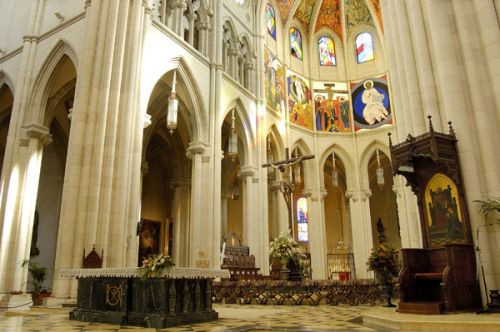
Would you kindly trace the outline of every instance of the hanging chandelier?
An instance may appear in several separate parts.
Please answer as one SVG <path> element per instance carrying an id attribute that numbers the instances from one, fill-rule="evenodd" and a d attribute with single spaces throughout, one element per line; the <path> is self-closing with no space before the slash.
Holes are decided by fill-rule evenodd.
<path id="1" fill-rule="evenodd" d="M 239 190 L 239 181 L 235 178 L 231 186 L 231 199 L 234 200 L 238 200 L 239 198 L 240 193 Z"/>
<path id="2" fill-rule="evenodd" d="M 382 167 L 381 166 L 379 154 L 379 150 L 377 148 L 376 153 L 377 162 L 376 177 L 378 187 L 382 190 L 384 186 L 384 172 Z"/>
<path id="3" fill-rule="evenodd" d="M 167 129 L 169 130 L 170 134 L 174 134 L 173 133 L 177 126 L 178 110 L 178 99 L 177 99 L 175 87 L 176 87 L 176 72 L 174 69 L 172 85 L 172 89 L 170 97 L 168 98 L 167 119 Z"/>
<path id="4" fill-rule="evenodd" d="M 333 187 L 338 187 L 338 172 L 336 168 L 336 165 L 335 154 L 336 153 L 332 152 L 332 160 L 333 164 L 332 177 L 332 183 Z"/>
<path id="5" fill-rule="evenodd" d="M 228 156 L 233 160 L 237 157 L 238 153 L 238 149 L 237 144 L 238 140 L 235 128 L 235 118 L 234 113 L 235 109 L 233 107 L 231 118 L 232 116 L 231 134 L 230 132 L 229 141 L 228 152 Z"/>

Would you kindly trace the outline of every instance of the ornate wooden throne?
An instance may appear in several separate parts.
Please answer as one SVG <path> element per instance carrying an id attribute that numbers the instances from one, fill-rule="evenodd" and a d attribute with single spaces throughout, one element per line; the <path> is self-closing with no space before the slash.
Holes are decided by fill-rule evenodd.
<path id="1" fill-rule="evenodd" d="M 399 174 L 405 177 L 410 187 L 417 197 L 423 241 L 423 249 L 401 249 L 403 263 L 399 278 L 400 299 L 398 311 L 408 313 L 437 314 L 447 312 L 479 309 L 481 305 L 480 291 L 476 271 L 476 262 L 470 227 L 470 223 L 461 174 L 459 158 L 456 144 L 457 140 L 452 125 L 449 121 L 449 134 L 435 132 L 429 115 L 429 132 L 416 137 L 409 135 L 405 142 L 393 146 L 389 133 L 389 141 L 393 166 L 393 175 Z"/>

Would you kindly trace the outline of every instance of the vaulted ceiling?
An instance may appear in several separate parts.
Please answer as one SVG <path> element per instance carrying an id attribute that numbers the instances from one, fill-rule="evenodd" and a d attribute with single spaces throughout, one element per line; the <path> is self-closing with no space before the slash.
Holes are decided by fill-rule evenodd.
<path id="1" fill-rule="evenodd" d="M 344 32 L 348 35 L 350 29 L 357 25 L 364 24 L 374 25 L 382 31 L 382 22 L 380 4 L 380 0 L 274 0 L 284 24 L 290 19 L 294 18 L 301 24 L 303 29 L 307 34 L 314 33 L 325 27 L 329 28 L 341 37 Z"/>

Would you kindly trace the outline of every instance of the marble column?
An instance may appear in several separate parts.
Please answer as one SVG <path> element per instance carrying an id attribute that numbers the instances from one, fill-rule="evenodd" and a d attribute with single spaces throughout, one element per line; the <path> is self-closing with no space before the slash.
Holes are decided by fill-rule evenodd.
<path id="1" fill-rule="evenodd" d="M 11 236 L 2 246 L 2 253 L 6 255 L 3 258 L 0 273 L 2 285 L 10 285 L 10 289 L 25 292 L 27 284 L 28 270 L 21 267 L 22 261 L 30 258 L 31 239 L 36 205 L 36 201 L 41 164 L 44 145 L 48 144 L 52 141 L 52 137 L 49 132 L 48 128 L 34 124 L 23 126 L 26 137 L 20 143 L 24 146 L 21 150 L 23 160 L 19 164 L 19 183 L 16 195 L 15 205 L 12 210 L 12 218 L 5 221 L 13 224 L 11 227 Z"/>
<path id="2" fill-rule="evenodd" d="M 309 231 L 309 249 L 311 256 L 312 279 L 317 280 L 323 280 L 327 278 L 326 272 L 327 262 L 326 234 L 325 230 L 324 209 L 324 198 L 327 193 L 325 189 L 318 192 L 314 190 L 304 190 L 304 194 L 307 198 L 309 217 L 308 223 Z"/>
<path id="3" fill-rule="evenodd" d="M 373 247 L 373 243 L 369 199 L 372 191 L 366 190 L 358 192 L 347 191 L 346 196 L 349 200 L 350 213 L 351 217 L 352 233 L 353 242 L 352 247 L 354 255 L 354 259 L 356 272 L 356 278 L 364 279 L 365 278 L 373 278 L 373 273 L 367 271 L 366 263 Z"/>

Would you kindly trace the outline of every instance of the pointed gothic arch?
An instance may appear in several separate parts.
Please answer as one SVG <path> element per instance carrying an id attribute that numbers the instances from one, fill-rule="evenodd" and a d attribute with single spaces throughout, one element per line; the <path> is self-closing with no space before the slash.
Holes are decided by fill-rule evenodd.
<path id="1" fill-rule="evenodd" d="M 331 157 L 332 153 L 335 153 L 336 158 L 340 159 L 344 167 L 345 171 L 346 182 L 347 190 L 353 190 L 355 185 L 355 165 L 352 159 L 347 152 L 347 151 L 337 144 L 333 144 L 328 148 L 324 151 L 319 160 L 319 169 L 323 170 L 327 160 Z M 321 174 L 320 182 L 323 188 L 325 187 L 325 183 L 324 172 L 320 172 Z"/>
<path id="2" fill-rule="evenodd" d="M 46 114 L 46 106 L 53 83 L 54 78 L 63 62 L 65 57 L 68 57 L 75 70 L 76 76 L 78 75 L 77 70 L 77 57 L 74 49 L 65 39 L 60 39 L 46 58 L 33 84 L 34 88 L 29 103 L 28 111 L 24 120 L 25 123 L 31 123 L 41 125 L 43 125 Z"/>

